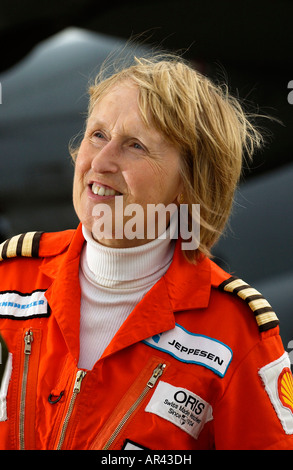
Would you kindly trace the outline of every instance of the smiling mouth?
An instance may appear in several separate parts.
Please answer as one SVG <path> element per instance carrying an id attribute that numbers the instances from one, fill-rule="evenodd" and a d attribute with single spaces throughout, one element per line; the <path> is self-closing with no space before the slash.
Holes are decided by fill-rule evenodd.
<path id="1" fill-rule="evenodd" d="M 121 193 L 117 191 L 112 188 L 105 186 L 103 186 L 95 182 L 90 185 L 93 194 L 101 196 L 112 196 L 121 195 Z"/>

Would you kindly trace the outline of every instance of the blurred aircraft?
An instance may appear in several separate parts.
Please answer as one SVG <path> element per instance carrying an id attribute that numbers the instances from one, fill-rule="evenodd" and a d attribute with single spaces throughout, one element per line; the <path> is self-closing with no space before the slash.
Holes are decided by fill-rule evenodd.
<path id="1" fill-rule="evenodd" d="M 0 75 L 0 82 L 2 86 L 2 103 L 0 107 L 0 210 L 2 239 L 12 234 L 33 230 L 54 231 L 76 226 L 78 222 L 73 211 L 71 199 L 73 170 L 73 166 L 68 148 L 69 141 L 83 130 L 87 108 L 88 98 L 87 91 L 89 82 L 94 79 L 101 65 L 109 56 L 118 58 L 142 49 L 129 44 L 124 40 L 75 28 L 69 28 L 40 43 L 22 60 L 16 65 Z"/>

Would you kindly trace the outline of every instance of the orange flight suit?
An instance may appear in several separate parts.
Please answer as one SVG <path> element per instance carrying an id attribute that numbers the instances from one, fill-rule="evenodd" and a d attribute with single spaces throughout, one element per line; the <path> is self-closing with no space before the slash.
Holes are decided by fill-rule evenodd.
<path id="1" fill-rule="evenodd" d="M 33 232 L 15 237 L 0 245 L 0 330 L 1 334 L 0 413 L 0 449 L 149 449 L 153 450 L 240 449 L 293 449 L 293 421 L 292 378 L 289 359 L 280 339 L 277 317 L 270 306 L 260 294 L 238 278 L 231 277 L 210 260 L 204 257 L 196 266 L 189 263 L 183 257 L 178 239 L 173 261 L 168 271 L 152 288 L 130 314 L 91 371 L 78 369 L 80 304 L 79 261 L 84 240 L 80 225 L 77 229 L 52 234 Z"/>

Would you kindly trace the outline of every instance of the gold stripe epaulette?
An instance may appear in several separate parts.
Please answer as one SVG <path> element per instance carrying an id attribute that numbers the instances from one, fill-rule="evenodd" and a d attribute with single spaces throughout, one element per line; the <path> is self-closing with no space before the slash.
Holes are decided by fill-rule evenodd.
<path id="1" fill-rule="evenodd" d="M 279 323 L 278 317 L 267 300 L 262 296 L 262 294 L 245 282 L 237 277 L 232 276 L 228 279 L 220 284 L 219 287 L 221 290 L 235 294 L 246 302 L 253 312 L 260 332 L 266 331 L 277 326 Z"/>
<path id="2" fill-rule="evenodd" d="M 43 232 L 34 231 L 16 235 L 0 244 L 0 261 L 10 258 L 17 257 L 38 257 L 39 251 L 39 246 L 40 238 Z"/>

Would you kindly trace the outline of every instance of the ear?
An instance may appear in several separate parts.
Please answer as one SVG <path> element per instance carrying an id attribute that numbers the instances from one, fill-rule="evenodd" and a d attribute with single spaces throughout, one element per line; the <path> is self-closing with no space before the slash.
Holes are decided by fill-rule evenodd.
<path id="1" fill-rule="evenodd" d="M 183 193 L 179 193 L 177 197 L 177 200 L 178 204 L 183 204 L 184 202 L 184 195 Z"/>

